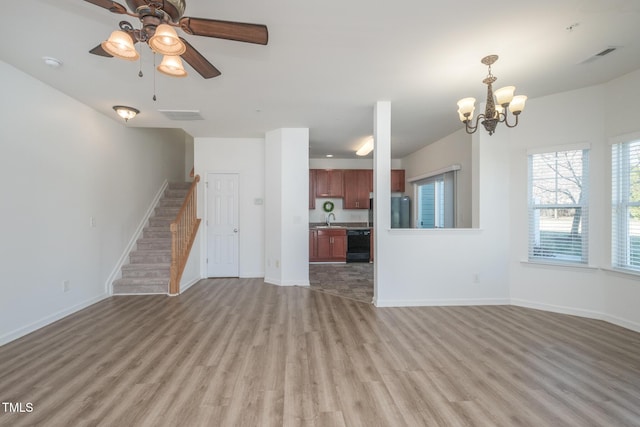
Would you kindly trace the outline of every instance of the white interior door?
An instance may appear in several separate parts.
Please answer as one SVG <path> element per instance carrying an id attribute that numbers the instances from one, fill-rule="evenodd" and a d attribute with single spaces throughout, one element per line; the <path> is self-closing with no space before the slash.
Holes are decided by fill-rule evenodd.
<path id="1" fill-rule="evenodd" d="M 238 174 L 228 173 L 209 173 L 207 178 L 207 277 L 239 277 L 239 269 L 238 242 L 239 238 L 238 219 Z"/>

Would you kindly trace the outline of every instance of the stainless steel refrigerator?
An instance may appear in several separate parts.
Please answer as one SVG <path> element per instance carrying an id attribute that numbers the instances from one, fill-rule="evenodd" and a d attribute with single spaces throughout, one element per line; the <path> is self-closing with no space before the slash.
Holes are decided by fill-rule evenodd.
<path id="1" fill-rule="evenodd" d="M 411 228 L 411 201 L 409 196 L 404 196 L 400 197 L 391 197 L 391 228 Z"/>

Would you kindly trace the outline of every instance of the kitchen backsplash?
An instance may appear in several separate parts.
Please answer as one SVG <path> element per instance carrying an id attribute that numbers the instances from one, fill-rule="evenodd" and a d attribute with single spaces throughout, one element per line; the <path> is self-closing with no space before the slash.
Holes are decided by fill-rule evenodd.
<path id="1" fill-rule="evenodd" d="M 343 209 L 343 199 L 339 198 L 316 198 L 316 209 L 309 209 L 309 223 L 324 223 L 328 214 L 323 209 L 324 202 L 329 201 L 334 202 L 334 208 L 333 212 L 335 216 L 335 221 L 332 217 L 331 222 L 346 223 L 359 222 L 357 223 L 367 222 L 369 214 L 367 209 Z"/>

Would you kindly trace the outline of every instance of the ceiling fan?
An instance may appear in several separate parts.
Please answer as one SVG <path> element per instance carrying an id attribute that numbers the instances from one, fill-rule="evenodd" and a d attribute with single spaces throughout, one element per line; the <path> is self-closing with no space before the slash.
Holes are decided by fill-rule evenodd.
<path id="1" fill-rule="evenodd" d="M 186 34 L 225 39 L 264 45 L 268 44 L 268 31 L 265 25 L 189 17 L 183 17 L 186 5 L 184 0 L 125 0 L 131 12 L 124 6 L 112 0 L 84 0 L 90 3 L 106 9 L 113 13 L 131 16 L 139 19 L 142 25 L 141 29 L 135 29 L 128 21 L 120 21 L 120 31 L 114 31 L 109 39 L 92 49 L 90 53 L 106 57 L 116 56 L 125 59 L 134 60 L 138 58 L 138 54 L 133 47 L 133 43 L 146 42 L 154 51 L 166 55 L 157 70 L 169 75 L 180 77 L 187 75 L 179 58 L 182 58 L 205 79 L 217 77 L 222 73 L 183 38 L 178 36 L 173 27 L 180 27 Z"/>

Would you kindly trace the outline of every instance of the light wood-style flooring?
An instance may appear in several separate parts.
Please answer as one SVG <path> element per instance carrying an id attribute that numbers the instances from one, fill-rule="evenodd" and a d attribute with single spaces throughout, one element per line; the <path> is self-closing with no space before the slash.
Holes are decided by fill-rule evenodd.
<path id="1" fill-rule="evenodd" d="M 0 348 L 0 402 L 32 402 L 33 413 L 5 414 L 0 405 L 0 426 L 324 426 L 640 426 L 640 334 L 603 322 L 509 306 L 463 307 L 383 308 L 299 287 L 276 287 L 254 279 L 203 280 L 179 297 L 149 296 L 113 297 Z"/>

